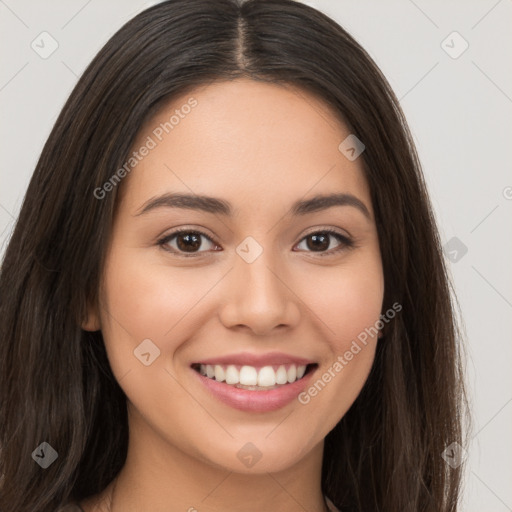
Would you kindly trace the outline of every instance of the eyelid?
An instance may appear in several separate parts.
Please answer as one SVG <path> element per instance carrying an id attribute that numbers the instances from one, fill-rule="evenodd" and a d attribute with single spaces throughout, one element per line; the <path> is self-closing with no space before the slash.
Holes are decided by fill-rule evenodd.
<path id="1" fill-rule="evenodd" d="M 331 234 L 335 234 L 348 239 L 352 240 L 353 238 L 348 231 L 342 230 L 339 228 L 335 228 L 327 226 L 316 226 L 305 232 L 300 240 L 309 235 L 319 233 L 324 233 L 326 232 Z"/>

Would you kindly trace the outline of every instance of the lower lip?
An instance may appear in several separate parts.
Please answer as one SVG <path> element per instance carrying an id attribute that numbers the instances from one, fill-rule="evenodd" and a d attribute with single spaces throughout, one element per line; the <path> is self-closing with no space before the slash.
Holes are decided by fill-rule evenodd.
<path id="1" fill-rule="evenodd" d="M 283 385 L 277 388 L 265 391 L 258 391 L 242 389 L 209 378 L 192 369 L 193 373 L 196 374 L 200 381 L 207 389 L 213 395 L 222 402 L 236 409 L 249 412 L 265 412 L 274 411 L 282 408 L 294 400 L 307 386 L 317 368 L 313 368 L 300 379 L 292 383 Z"/>

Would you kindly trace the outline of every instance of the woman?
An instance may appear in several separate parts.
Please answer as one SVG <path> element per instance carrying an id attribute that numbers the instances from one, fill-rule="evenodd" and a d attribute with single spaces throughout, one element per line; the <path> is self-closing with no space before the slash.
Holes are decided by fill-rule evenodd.
<path id="1" fill-rule="evenodd" d="M 67 503 L 84 512 L 265 510 L 358 511 L 457 511 L 462 466 L 449 466 L 441 455 L 451 443 L 464 444 L 462 420 L 465 402 L 456 323 L 438 235 L 416 152 L 399 104 L 382 74 L 364 50 L 335 22 L 313 8 L 288 0 L 170 0 L 142 12 L 118 31 L 89 65 L 62 111 L 40 157 L 4 259 L 1 276 L 0 510 L 50 512 Z"/>

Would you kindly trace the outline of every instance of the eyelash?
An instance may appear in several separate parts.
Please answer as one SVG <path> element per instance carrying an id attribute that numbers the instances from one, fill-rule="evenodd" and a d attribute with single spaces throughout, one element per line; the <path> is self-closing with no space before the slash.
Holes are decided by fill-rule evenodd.
<path id="1" fill-rule="evenodd" d="M 355 242 L 351 239 L 332 229 L 321 229 L 307 234 L 299 241 L 299 245 L 304 240 L 312 235 L 325 234 L 331 235 L 337 239 L 340 243 L 340 245 L 332 250 L 315 253 L 314 251 L 304 251 L 316 254 L 322 257 L 332 255 L 344 250 L 355 248 L 356 246 Z M 182 233 L 193 234 L 203 236 L 216 245 L 220 245 L 208 235 L 202 231 L 186 228 L 182 228 L 176 230 L 157 241 L 157 245 L 166 251 L 180 256 L 181 257 L 199 257 L 204 251 L 189 254 L 180 252 L 174 249 L 170 249 L 166 246 L 172 239 Z"/>

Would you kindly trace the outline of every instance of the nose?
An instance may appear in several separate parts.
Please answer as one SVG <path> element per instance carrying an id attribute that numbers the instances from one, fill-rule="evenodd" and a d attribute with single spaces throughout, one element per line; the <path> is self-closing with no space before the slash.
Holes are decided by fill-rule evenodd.
<path id="1" fill-rule="evenodd" d="M 239 257 L 235 263 L 235 267 L 229 274 L 225 290 L 226 300 L 220 311 L 220 319 L 227 328 L 249 329 L 253 334 L 260 336 L 269 335 L 277 328 L 293 327 L 298 324 L 300 316 L 299 299 L 283 272 L 278 270 L 264 251 L 253 263 L 248 263 Z"/>

